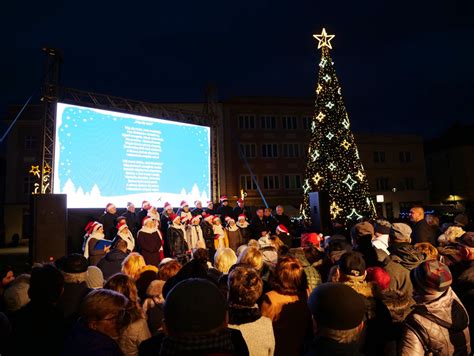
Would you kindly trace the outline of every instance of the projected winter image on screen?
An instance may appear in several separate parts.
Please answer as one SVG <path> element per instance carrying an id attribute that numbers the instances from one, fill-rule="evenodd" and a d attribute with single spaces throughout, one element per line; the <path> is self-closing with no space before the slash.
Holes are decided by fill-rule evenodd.
<path id="1" fill-rule="evenodd" d="M 171 121 L 76 106 L 58 102 L 56 127 L 54 173 L 54 192 L 67 194 L 68 208 L 88 208 L 103 207 L 110 202 L 124 208 L 129 201 L 139 206 L 143 200 L 148 200 L 158 207 L 166 201 L 177 207 L 183 198 L 191 203 L 197 199 L 205 201 L 210 198 L 210 128 Z"/>

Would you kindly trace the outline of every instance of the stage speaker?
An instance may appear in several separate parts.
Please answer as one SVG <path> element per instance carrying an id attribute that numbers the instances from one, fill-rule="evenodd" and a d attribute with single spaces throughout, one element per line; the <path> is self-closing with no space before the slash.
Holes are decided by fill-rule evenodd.
<path id="1" fill-rule="evenodd" d="M 67 254 L 67 198 L 66 194 L 42 194 L 40 195 L 32 195 L 31 206 L 32 227 L 33 235 L 30 241 L 30 258 L 33 263 L 38 262 L 46 262 L 55 260 Z"/>
<path id="2" fill-rule="evenodd" d="M 330 228 L 331 223 L 330 219 L 329 196 L 327 192 L 318 191 L 309 193 L 309 201 L 311 212 L 312 228 L 317 232 L 322 233 Z"/>

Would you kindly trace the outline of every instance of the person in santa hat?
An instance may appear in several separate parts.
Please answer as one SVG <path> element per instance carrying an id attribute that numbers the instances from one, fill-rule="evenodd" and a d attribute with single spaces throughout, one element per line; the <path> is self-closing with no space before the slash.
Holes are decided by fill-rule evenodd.
<path id="1" fill-rule="evenodd" d="M 99 217 L 98 221 L 103 225 L 104 235 L 107 240 L 111 240 L 115 237 L 117 232 L 116 227 L 117 219 L 118 215 L 116 207 L 113 203 L 108 203 L 103 214 Z"/>
<path id="2" fill-rule="evenodd" d="M 95 266 L 99 262 L 101 258 L 105 256 L 110 249 L 112 241 L 105 239 L 104 229 L 102 224 L 96 221 L 87 224 L 85 229 L 86 233 L 84 237 L 83 251 L 84 257 L 89 260 L 89 264 Z"/>
<path id="3" fill-rule="evenodd" d="M 202 215 L 203 211 L 204 211 L 202 207 L 202 202 L 200 200 L 196 200 L 194 203 L 194 207 L 195 206 L 191 211 L 192 216 Z"/>
<path id="4" fill-rule="evenodd" d="M 152 206 L 149 201 L 144 200 L 142 203 L 141 208 L 137 215 L 138 221 L 141 223 L 146 216 L 148 216 L 148 213 Z"/>
<path id="5" fill-rule="evenodd" d="M 160 222 L 160 226 L 162 233 L 163 231 L 163 237 L 164 235 L 166 240 L 167 238 L 167 233 L 168 229 L 171 224 L 170 216 L 174 214 L 174 211 L 172 206 L 169 202 L 165 202 L 163 210 L 161 214 Z M 166 257 L 170 257 L 169 243 L 166 243 L 164 247 L 165 255 Z"/>
<path id="6" fill-rule="evenodd" d="M 240 197 L 237 201 L 237 206 L 233 208 L 233 213 L 232 217 L 235 219 L 238 219 L 238 216 L 242 214 L 243 214 L 249 218 L 250 220 L 251 216 L 251 213 L 249 208 L 245 206 L 245 203 L 243 199 L 241 198 Z"/>
<path id="7" fill-rule="evenodd" d="M 207 206 L 204 210 L 205 213 L 209 215 L 215 215 L 216 213 L 215 209 L 214 208 L 214 203 L 212 201 L 208 201 L 206 202 Z"/>
<path id="8" fill-rule="evenodd" d="M 192 218 L 192 214 L 189 208 L 189 204 L 185 201 L 184 200 L 180 202 L 180 207 L 178 210 L 177 215 L 181 217 L 186 216 L 189 220 Z"/>
<path id="9" fill-rule="evenodd" d="M 215 252 L 214 241 L 214 234 L 212 220 L 214 217 L 214 215 L 208 214 L 205 211 L 203 214 L 203 220 L 201 223 L 201 228 L 207 251 L 208 249 L 209 259 L 211 261 L 213 261 L 214 256 Z"/>
<path id="10" fill-rule="evenodd" d="M 240 214 L 236 223 L 237 227 L 240 229 L 244 244 L 247 244 L 252 238 L 252 233 L 249 227 L 250 225 L 245 214 Z"/>
<path id="11" fill-rule="evenodd" d="M 167 234 L 171 258 L 172 257 L 179 259 L 184 259 L 185 255 L 189 248 L 188 248 L 185 237 L 185 228 L 182 224 L 180 215 L 174 214 L 170 216 L 171 223 L 168 229 Z M 183 220 L 187 219 L 183 216 Z"/>
<path id="12" fill-rule="evenodd" d="M 120 218 L 116 227 L 118 231 L 116 236 L 114 239 L 112 245 L 114 249 L 116 245 L 119 240 L 124 240 L 127 244 L 127 248 L 128 252 L 133 252 L 135 247 L 135 240 L 126 222 L 126 218 L 124 216 L 121 220 Z"/>
<path id="13" fill-rule="evenodd" d="M 216 250 L 220 248 L 222 248 L 229 247 L 229 242 L 228 238 L 227 233 L 222 225 L 222 223 L 220 217 L 216 216 L 214 216 L 213 220 L 212 218 L 214 237 L 214 245 Z"/>
<path id="14" fill-rule="evenodd" d="M 151 217 L 147 216 L 143 220 L 142 226 L 143 225 L 142 229 L 138 231 L 137 240 L 137 244 L 138 250 L 141 254 L 145 260 L 146 264 L 151 265 L 158 267 L 161 260 L 162 251 L 163 241 L 161 233 L 156 227 L 155 221 Z"/>
<path id="15" fill-rule="evenodd" d="M 227 235 L 229 242 L 229 247 L 235 252 L 237 251 L 238 247 L 239 247 L 244 244 L 242 234 L 234 219 L 233 218 L 229 216 L 225 218 L 226 224 L 225 231 Z"/>
<path id="16" fill-rule="evenodd" d="M 186 228 L 186 238 L 188 245 L 189 249 L 206 248 L 206 246 L 203 235 L 203 232 L 200 225 L 201 215 L 197 215 L 192 218 L 190 222 Z"/>
<path id="17" fill-rule="evenodd" d="M 292 248 L 293 240 L 292 236 L 290 236 L 289 231 L 284 225 L 280 224 L 279 224 L 276 229 L 276 235 L 288 248 Z"/>
<path id="18" fill-rule="evenodd" d="M 231 206 L 229 204 L 228 199 L 226 195 L 222 195 L 224 196 L 221 196 L 220 201 L 221 204 L 217 210 L 216 213 L 218 215 L 223 219 L 227 216 L 233 216 L 233 210 Z"/>
<path id="19" fill-rule="evenodd" d="M 135 206 L 132 202 L 128 202 L 127 205 L 127 210 L 121 215 L 126 218 L 126 223 L 133 236 L 136 237 L 138 231 L 141 227 L 141 223 L 138 219 L 138 215 L 136 211 Z M 119 223 L 119 221 L 116 222 Z"/>

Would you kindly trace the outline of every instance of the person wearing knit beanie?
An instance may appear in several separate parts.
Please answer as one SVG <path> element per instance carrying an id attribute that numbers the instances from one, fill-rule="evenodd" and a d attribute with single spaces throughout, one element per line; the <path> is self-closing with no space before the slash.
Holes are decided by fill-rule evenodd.
<path id="1" fill-rule="evenodd" d="M 87 274 L 86 281 L 88 287 L 92 289 L 94 289 L 103 288 L 104 284 L 104 280 L 102 270 L 95 266 L 89 266 L 87 270 Z"/>
<path id="2" fill-rule="evenodd" d="M 423 295 L 428 295 L 439 296 L 447 290 L 452 283 L 452 276 L 448 267 L 440 261 L 434 260 L 429 260 L 422 263 L 416 268 L 411 271 L 410 276 L 416 293 Z"/>

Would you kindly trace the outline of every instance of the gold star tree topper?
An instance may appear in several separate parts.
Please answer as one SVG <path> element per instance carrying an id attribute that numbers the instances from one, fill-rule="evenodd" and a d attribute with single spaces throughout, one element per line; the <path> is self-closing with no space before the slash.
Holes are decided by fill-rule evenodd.
<path id="1" fill-rule="evenodd" d="M 330 42 L 335 36 L 336 35 L 328 35 L 325 29 L 326 28 L 323 28 L 321 34 L 317 35 L 319 34 L 312 35 L 318 40 L 318 49 L 322 48 L 323 47 L 327 47 L 332 50 L 332 46 Z"/>

